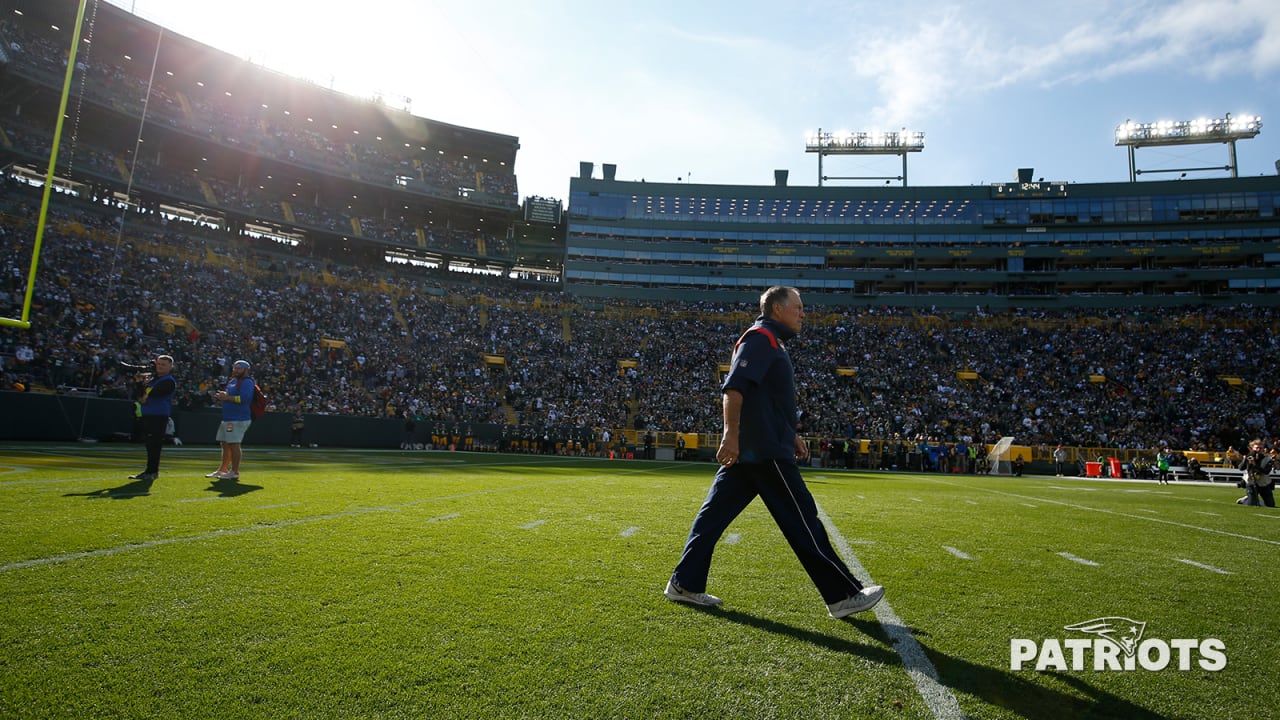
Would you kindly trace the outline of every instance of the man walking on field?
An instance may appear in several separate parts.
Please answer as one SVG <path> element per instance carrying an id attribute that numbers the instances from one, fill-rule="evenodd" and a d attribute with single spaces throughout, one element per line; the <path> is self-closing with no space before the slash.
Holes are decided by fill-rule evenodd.
<path id="1" fill-rule="evenodd" d="M 796 432 L 797 410 L 793 365 L 783 343 L 799 333 L 805 312 L 797 289 L 775 286 L 765 291 L 760 298 L 760 316 L 735 344 L 730 371 L 722 385 L 723 435 L 716 457 L 720 465 L 712 486 L 693 523 L 681 557 L 663 593 L 670 600 L 704 606 L 721 605 L 721 599 L 705 592 L 714 547 L 728 526 L 759 495 L 825 601 L 830 615 L 836 619 L 872 608 L 885 593 L 881 585 L 862 586 L 834 550 L 818 517 L 816 503 L 800 475 L 797 460 L 808 459 L 808 446 Z"/>

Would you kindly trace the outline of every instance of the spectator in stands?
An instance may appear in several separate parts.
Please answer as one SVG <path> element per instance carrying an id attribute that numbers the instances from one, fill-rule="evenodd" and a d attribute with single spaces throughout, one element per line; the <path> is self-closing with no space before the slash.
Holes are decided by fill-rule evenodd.
<path id="1" fill-rule="evenodd" d="M 803 304 L 796 288 L 772 286 L 760 297 L 760 316 L 735 344 L 730 369 L 722 385 L 723 435 L 716 457 L 720 465 L 711 489 L 695 519 L 681 557 L 664 591 L 668 599 L 703 606 L 717 606 L 722 600 L 705 592 L 714 546 L 730 524 L 759 494 L 822 596 L 832 617 L 839 618 L 872 608 L 883 597 L 884 587 L 859 583 L 832 547 L 825 529 L 818 517 L 816 504 L 802 478 L 796 461 L 808 458 L 808 446 L 795 430 L 797 413 L 793 365 L 784 344 L 800 332 L 804 317 Z"/>

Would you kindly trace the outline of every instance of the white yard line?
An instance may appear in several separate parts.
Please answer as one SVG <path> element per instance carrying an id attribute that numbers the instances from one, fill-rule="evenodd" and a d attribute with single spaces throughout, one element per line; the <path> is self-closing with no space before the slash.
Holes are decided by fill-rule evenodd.
<path id="1" fill-rule="evenodd" d="M 951 690 L 941 683 L 936 670 L 917 641 L 887 600 L 882 599 L 874 608 L 875 615 L 889 637 L 894 649 L 902 659 L 904 667 L 916 686 L 918 692 L 937 720 L 961 720 L 966 717 Z M 855 575 L 869 583 L 874 581 L 830 518 L 819 506 L 819 517 L 827 528 L 833 543 Z"/>
<path id="2" fill-rule="evenodd" d="M 640 531 L 640 527 L 633 526 L 623 529 L 620 534 L 623 537 L 630 537 L 634 535 Z"/>
<path id="3" fill-rule="evenodd" d="M 949 546 L 941 546 L 948 552 L 959 559 L 966 560 L 970 560 L 973 558 L 966 553 L 956 548 Z"/>
<path id="4" fill-rule="evenodd" d="M 520 529 L 528 530 L 529 529 L 533 529 L 547 523 L 547 520 L 536 520 L 527 524 L 520 526 Z"/>
<path id="5" fill-rule="evenodd" d="M 741 533 L 728 533 L 723 540 L 724 543 L 730 545 L 735 545 L 739 543 L 742 537 Z"/>
<path id="6" fill-rule="evenodd" d="M 1186 559 L 1180 558 L 1172 558 L 1176 561 L 1202 569 L 1225 575 L 1230 575 L 1234 573 L 1216 567 Z"/>
<path id="7" fill-rule="evenodd" d="M 1084 565 L 1097 567 L 1101 565 L 1099 563 L 1079 557 L 1067 552 L 1060 552 L 1056 554 L 1068 560 Z"/>

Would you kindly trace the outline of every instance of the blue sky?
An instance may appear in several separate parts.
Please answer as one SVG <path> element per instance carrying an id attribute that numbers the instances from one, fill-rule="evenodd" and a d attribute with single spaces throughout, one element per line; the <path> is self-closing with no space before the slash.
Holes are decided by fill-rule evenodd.
<path id="1" fill-rule="evenodd" d="M 364 97 L 379 91 L 388 103 L 437 120 L 519 137 L 516 169 L 522 194 L 565 198 L 580 161 L 617 164 L 617 179 L 749 185 L 772 185 L 774 169 L 789 169 L 791 185 L 817 185 L 817 158 L 804 152 L 805 134 L 815 130 L 924 130 L 925 150 L 908 158 L 911 185 L 973 185 L 1012 180 L 1017 167 L 1030 167 L 1045 180 L 1108 182 L 1128 180 L 1128 152 L 1114 145 L 1114 128 L 1127 119 L 1146 122 L 1260 114 L 1262 134 L 1237 144 L 1240 175 L 1274 174 L 1280 149 L 1280 3 L 1273 0 L 1071 0 L 1067 2 L 843 2 L 832 0 L 619 3 L 596 0 L 506 1 L 367 0 L 339 5 L 298 0 L 110 0 L 174 31 L 269 67 Z M 1227 165 L 1225 144 L 1139 149 L 1138 168 L 1150 170 Z M 825 159 L 826 175 L 889 176 L 901 171 L 898 157 Z M 1225 177 L 1219 171 L 1188 173 L 1194 177 Z M 1175 173 L 1146 175 L 1147 180 L 1175 179 Z"/>

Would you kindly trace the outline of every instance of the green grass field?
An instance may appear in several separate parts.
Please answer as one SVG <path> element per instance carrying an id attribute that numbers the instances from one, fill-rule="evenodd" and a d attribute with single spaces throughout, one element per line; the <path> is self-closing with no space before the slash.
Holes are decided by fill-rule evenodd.
<path id="1" fill-rule="evenodd" d="M 1237 488 L 1066 479 L 919 475 L 810 469 L 805 473 L 837 547 L 856 570 L 889 589 L 877 610 L 834 621 L 760 502 L 738 519 L 718 549 L 708 590 L 725 599 L 722 609 L 703 610 L 669 602 L 660 594 L 713 474 L 712 465 L 499 455 L 247 448 L 240 483 L 205 480 L 218 461 L 216 447 L 166 448 L 160 478 L 148 488 L 125 478 L 142 467 L 140 446 L 0 444 L 0 718 L 986 718 L 1280 718 L 1276 708 L 1280 513 L 1235 505 Z M 1126 670 L 1010 667 L 1011 640 L 1091 639 L 1064 626 L 1114 615 L 1145 623 L 1144 639 L 1219 639 L 1228 663 L 1219 671 L 1176 667 Z"/>

